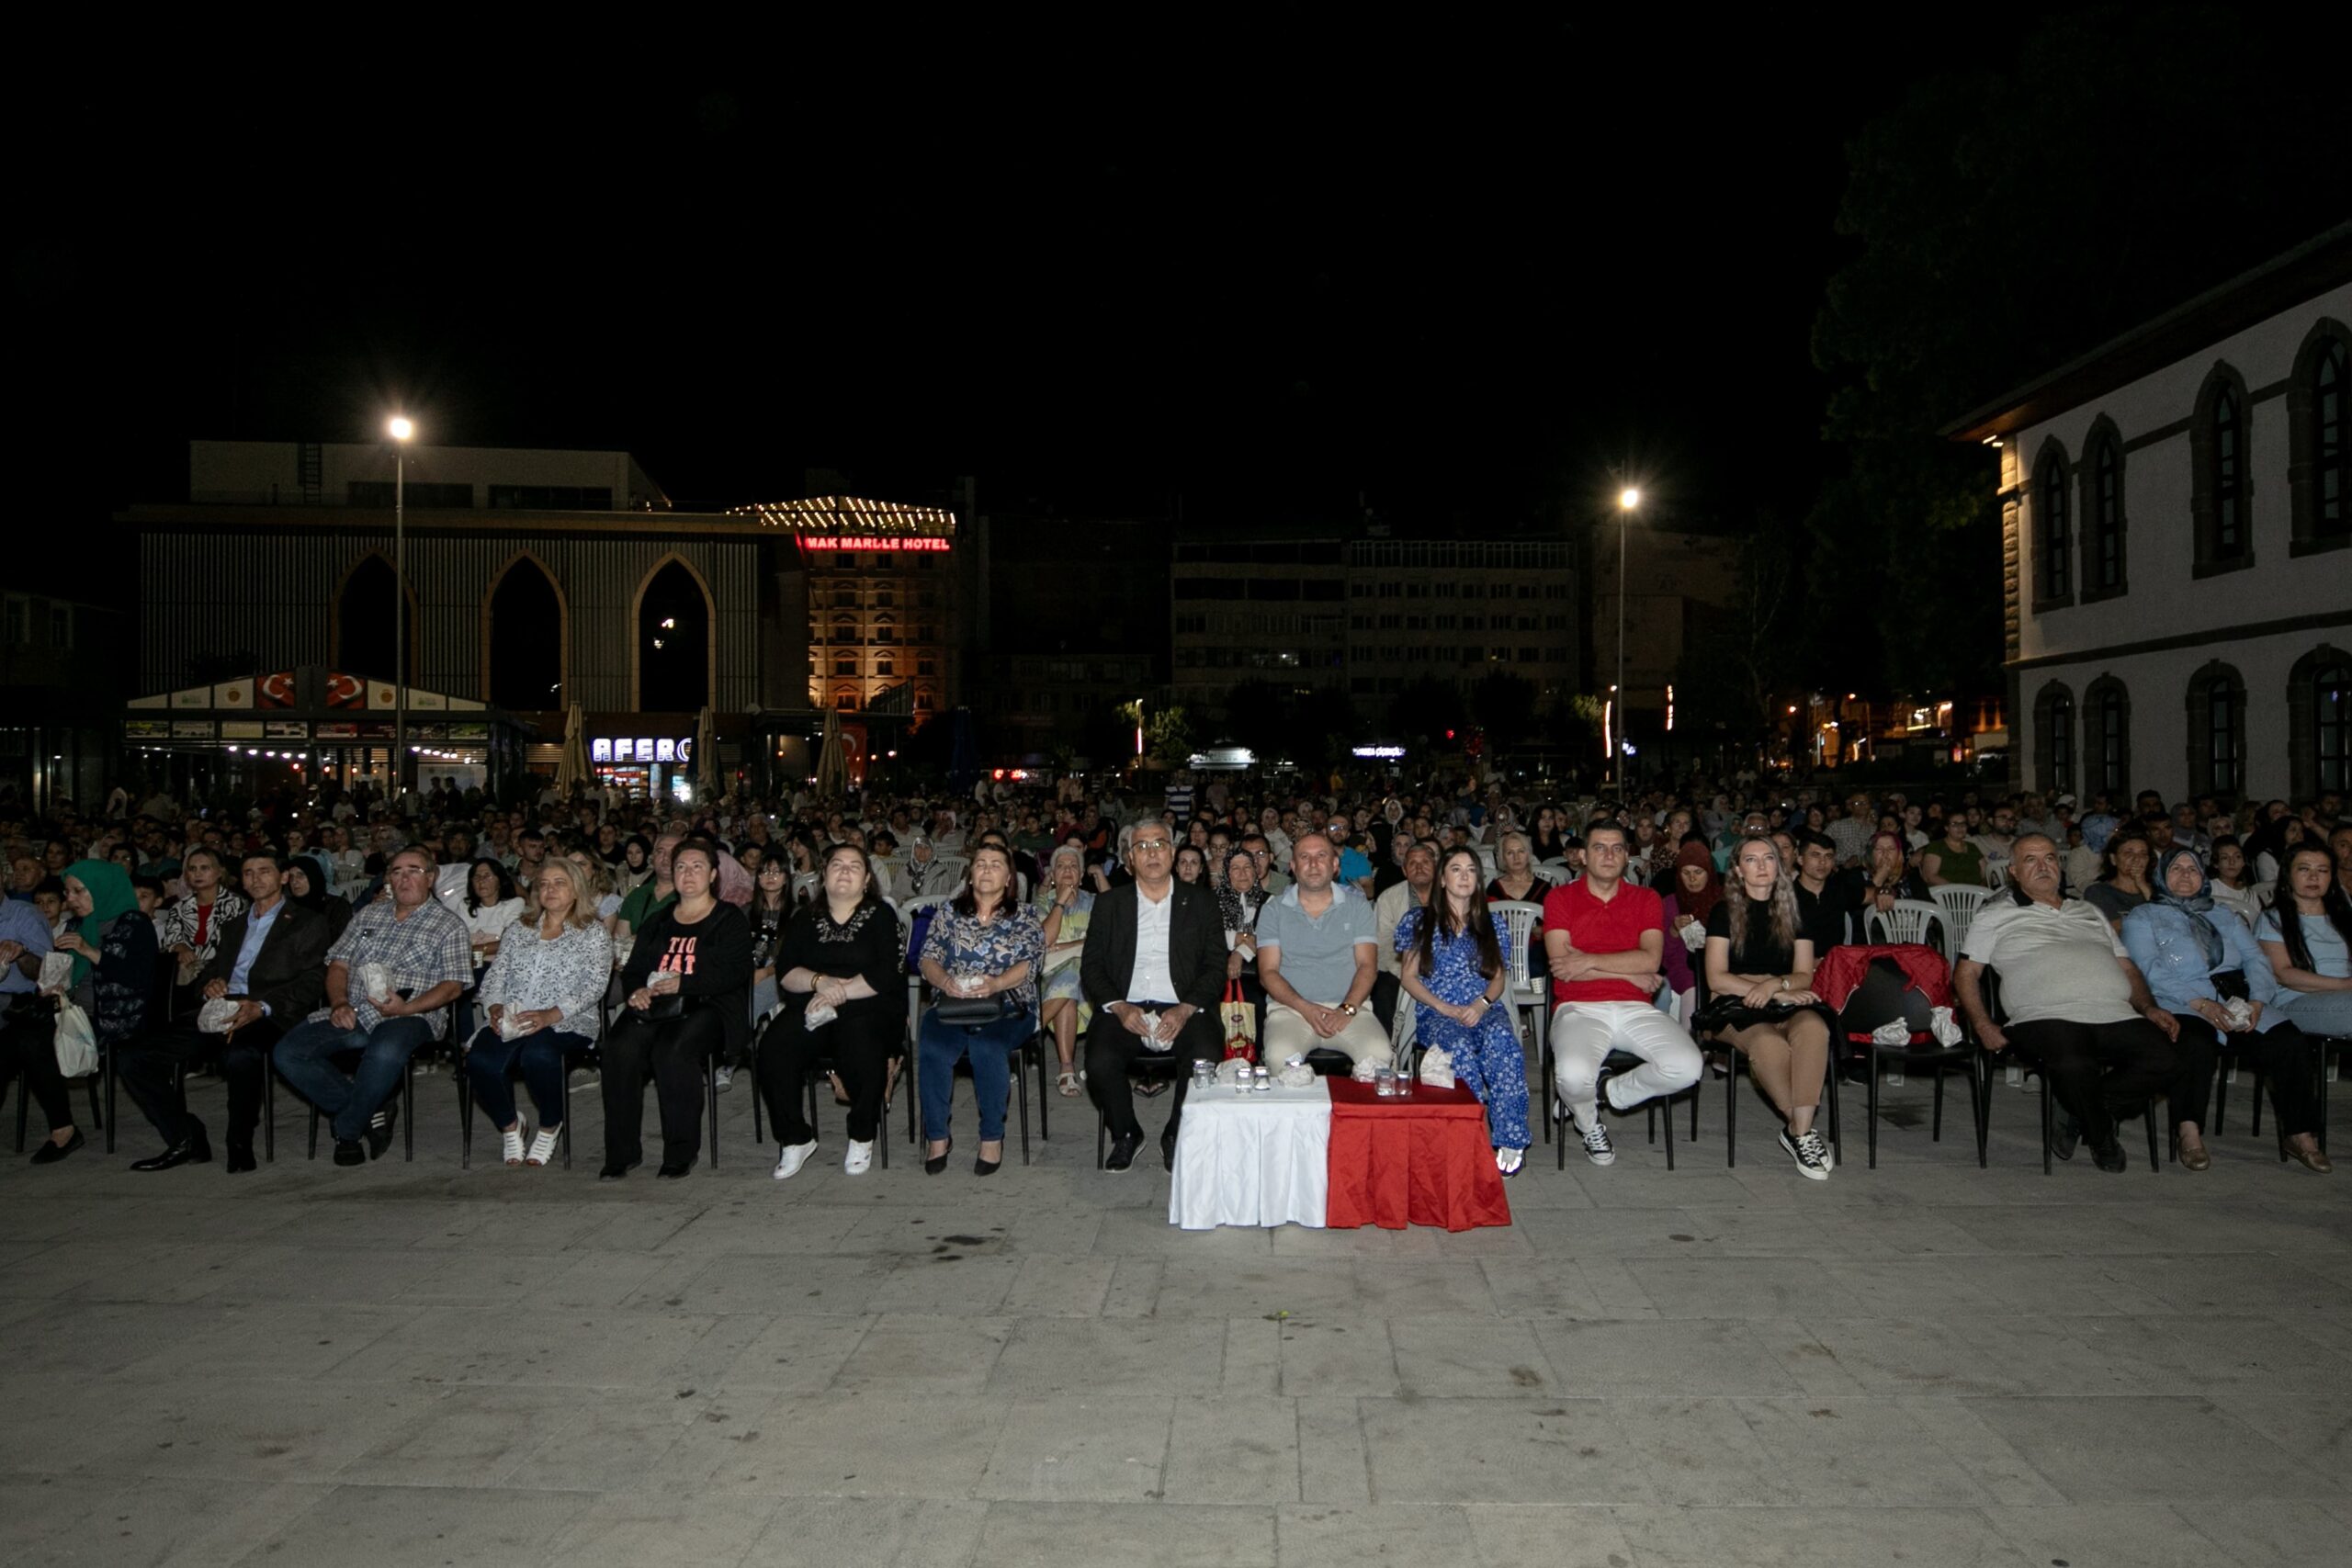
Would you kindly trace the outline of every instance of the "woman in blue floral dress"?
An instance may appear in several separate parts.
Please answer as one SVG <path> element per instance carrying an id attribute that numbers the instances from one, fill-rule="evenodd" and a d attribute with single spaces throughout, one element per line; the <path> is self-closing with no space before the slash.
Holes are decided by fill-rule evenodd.
<path id="1" fill-rule="evenodd" d="M 1507 1179 L 1519 1173 L 1529 1141 L 1527 1123 L 1528 1099 L 1522 1047 L 1504 998 L 1510 977 L 1504 953 L 1509 938 L 1503 919 L 1488 912 L 1482 887 L 1483 868 L 1476 851 L 1464 846 L 1447 851 L 1440 866 L 1438 890 L 1426 908 L 1408 909 L 1396 929 L 1395 946 L 1400 958 L 1401 987 L 1418 1004 L 1416 1041 L 1424 1048 L 1444 1049 L 1452 1060 L 1456 1079 L 1485 1105 L 1498 1168 Z"/>

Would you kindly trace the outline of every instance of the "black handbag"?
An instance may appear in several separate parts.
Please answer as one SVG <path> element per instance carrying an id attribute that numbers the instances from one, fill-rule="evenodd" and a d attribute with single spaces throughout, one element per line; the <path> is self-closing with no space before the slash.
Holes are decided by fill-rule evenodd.
<path id="1" fill-rule="evenodd" d="M 2225 1001 L 2233 999 L 2252 1000 L 2250 987 L 2245 973 L 2238 969 L 2227 969 L 2211 973 L 2211 980 L 2218 995 Z"/>
<path id="2" fill-rule="evenodd" d="M 999 993 L 991 996 L 969 997 L 942 996 L 934 1002 L 933 1011 L 943 1024 L 966 1027 L 982 1027 L 1025 1011 L 1011 993 Z"/>

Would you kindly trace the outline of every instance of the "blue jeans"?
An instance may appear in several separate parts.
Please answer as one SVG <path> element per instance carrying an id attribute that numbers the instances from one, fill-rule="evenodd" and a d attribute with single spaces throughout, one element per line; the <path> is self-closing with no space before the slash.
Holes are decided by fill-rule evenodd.
<path id="1" fill-rule="evenodd" d="M 383 1020 L 372 1032 L 364 1029 L 342 1030 L 326 1019 L 297 1025 L 281 1039 L 274 1053 L 278 1074 L 296 1091 L 332 1119 L 332 1134 L 338 1142 L 358 1141 L 375 1113 L 399 1088 L 413 1054 L 432 1039 L 430 1020 L 420 1016 Z M 360 1057 L 356 1072 L 346 1075 L 332 1058 L 354 1052 Z"/>
<path id="2" fill-rule="evenodd" d="M 481 1029 L 467 1047 L 464 1068 L 478 1105 L 499 1131 L 518 1123 L 516 1106 L 508 1076 L 519 1057 L 522 1077 L 537 1115 L 537 1125 L 544 1130 L 557 1129 L 564 1121 L 566 1066 L 571 1054 L 589 1050 L 593 1043 L 579 1033 L 546 1028 L 511 1040 L 503 1039 L 494 1028 Z"/>
<path id="3" fill-rule="evenodd" d="M 933 1010 L 922 1015 L 918 1041 L 921 1101 L 925 1137 L 933 1140 L 947 1138 L 956 1062 L 969 1055 L 983 1143 L 1003 1138 L 1011 1080 L 1010 1054 L 1023 1045 L 1036 1030 L 1035 1016 L 1027 1012 L 1008 1016 L 989 1024 L 972 1026 L 943 1023 Z"/>

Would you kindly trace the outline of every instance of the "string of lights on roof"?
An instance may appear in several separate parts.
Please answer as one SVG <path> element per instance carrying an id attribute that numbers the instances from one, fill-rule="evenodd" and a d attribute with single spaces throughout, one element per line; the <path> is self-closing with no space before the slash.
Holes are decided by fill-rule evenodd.
<path id="1" fill-rule="evenodd" d="M 953 538 L 957 522 L 952 510 L 842 496 L 833 496 L 784 502 L 757 503 L 730 509 L 729 515 L 756 516 L 763 525 L 808 536 L 834 535 L 874 537 Z"/>

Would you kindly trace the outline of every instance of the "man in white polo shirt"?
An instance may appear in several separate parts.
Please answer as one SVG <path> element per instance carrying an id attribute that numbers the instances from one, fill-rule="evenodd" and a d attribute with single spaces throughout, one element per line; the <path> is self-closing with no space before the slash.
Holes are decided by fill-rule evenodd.
<path id="1" fill-rule="evenodd" d="M 2060 1108 L 2051 1152 L 2071 1159 L 2079 1138 L 2089 1143 L 2100 1169 L 2119 1173 L 2128 1165 L 2117 1134 L 2118 1113 L 2137 1115 L 2159 1094 L 2185 1106 L 2203 1102 L 2195 1077 L 2212 1072 L 2211 1055 L 2180 1044 L 2178 1021 L 2157 1006 L 2118 936 L 2094 907 L 2063 894 L 2061 851 L 2047 835 L 2024 834 L 2012 843 L 2010 896 L 1987 901 L 1970 927 L 1955 977 L 1960 1006 L 1988 1052 L 2010 1049 L 2044 1074 Z M 1984 1000 L 1983 976 L 1988 968 L 1998 970 L 2006 1023 L 1995 1023 Z"/>
<path id="2" fill-rule="evenodd" d="M 1294 885 L 1261 910 L 1256 925 L 1260 980 L 1268 997 L 1264 1055 L 1275 1065 L 1320 1046 L 1343 1051 L 1357 1066 L 1387 1065 L 1392 1056 L 1388 1039 L 1368 1003 L 1378 974 L 1376 920 L 1372 902 L 1336 880 L 1340 854 L 1330 840 L 1318 831 L 1299 836 L 1293 852 Z"/>

